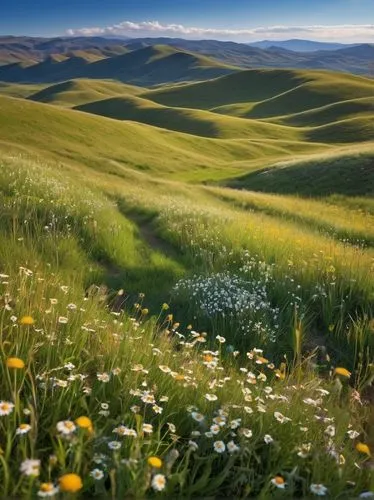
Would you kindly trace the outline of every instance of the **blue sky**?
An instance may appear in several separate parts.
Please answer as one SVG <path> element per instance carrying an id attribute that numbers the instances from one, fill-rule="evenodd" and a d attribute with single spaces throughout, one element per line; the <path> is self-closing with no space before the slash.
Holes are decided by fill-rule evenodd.
<path id="1" fill-rule="evenodd" d="M 240 41 L 266 39 L 308 38 L 317 40 L 348 41 L 374 41 L 374 17 L 374 0 L 131 0 L 1 0 L 0 13 L 0 34 L 53 36 L 58 35 L 127 35 L 132 37 L 145 36 L 180 36 L 186 38 L 205 38 L 228 39 Z"/>

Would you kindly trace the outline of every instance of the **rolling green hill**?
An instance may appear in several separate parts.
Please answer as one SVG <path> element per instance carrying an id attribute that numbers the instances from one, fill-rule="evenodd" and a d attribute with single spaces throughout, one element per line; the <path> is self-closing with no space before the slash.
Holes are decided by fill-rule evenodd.
<path id="1" fill-rule="evenodd" d="M 148 92 L 144 97 L 164 105 L 208 109 L 227 114 L 231 113 L 230 105 L 235 105 L 232 112 L 235 116 L 259 118 L 288 114 L 340 101 L 362 97 L 373 97 L 374 85 L 373 80 L 358 76 L 321 71 L 285 70 L 249 70 L 222 77 L 213 81 L 201 82 L 180 87 L 160 89 Z M 237 104 L 243 103 L 242 111 Z"/>
<path id="2" fill-rule="evenodd" d="M 374 84 L 370 80 L 350 75 L 339 75 L 317 72 L 304 73 L 285 71 L 261 71 L 253 70 L 197 84 L 172 87 L 146 92 L 140 96 L 121 96 L 89 103 L 78 107 L 79 110 L 122 120 L 132 120 L 168 129 L 206 137 L 262 139 L 285 139 L 291 141 L 298 141 L 336 143 L 345 143 L 374 140 L 374 113 L 372 97 L 368 97 L 374 91 Z M 221 108 L 205 109 L 217 96 L 228 101 L 235 99 L 260 99 L 269 92 L 277 93 L 280 88 L 297 84 L 295 88 L 261 101 L 241 104 L 226 105 L 224 115 Z M 291 128 L 294 111 L 305 108 L 311 113 L 317 114 L 323 103 L 334 101 L 335 106 L 326 114 L 322 111 L 318 114 L 326 120 L 321 124 L 318 120 L 308 119 Z M 197 104 L 196 99 L 204 98 L 204 106 L 200 100 L 202 109 L 187 108 L 186 101 L 181 102 L 185 107 L 167 106 L 159 103 L 161 94 L 161 101 L 173 102 L 176 95 L 186 96 L 186 92 L 192 102 Z M 361 108 L 350 99 L 353 95 L 361 96 Z M 234 93 L 223 92 L 223 87 L 234 88 Z M 302 77 L 307 82 L 299 85 L 298 81 Z M 288 113 L 278 119 L 277 114 Z M 233 108 L 234 112 L 232 117 L 228 112 Z M 318 107 L 310 111 L 314 104 Z M 365 113 L 358 110 L 365 109 Z"/>
<path id="3" fill-rule="evenodd" d="M 57 157 L 62 154 L 77 163 L 82 162 L 89 166 L 122 175 L 127 168 L 186 180 L 203 181 L 219 180 L 240 177 L 239 184 L 245 186 L 248 179 L 254 184 L 263 177 L 254 173 L 286 159 L 297 154 L 297 161 L 308 163 L 308 154 L 330 152 L 341 156 L 341 145 L 374 141 L 373 82 L 366 78 L 325 72 L 281 70 L 249 70 L 194 84 L 170 84 L 155 90 L 126 85 L 114 80 L 86 79 L 70 80 L 49 86 L 29 96 L 27 101 L 2 98 L 1 103 L 2 115 L 8 118 L 2 122 L 1 137 L 3 142 Z M 171 47 L 155 47 L 141 49 L 142 69 L 162 64 L 177 54 Z M 140 64 L 139 51 L 120 56 L 133 71 Z M 89 65 L 113 65 L 113 59 L 106 59 Z M 298 176 L 299 169 L 289 169 L 288 179 L 292 186 L 292 173 Z M 60 62 L 51 57 L 50 65 L 63 64 L 70 59 Z M 13 89 L 13 95 L 17 95 L 17 87 L 5 84 L 4 88 Z M 73 108 L 66 111 L 50 104 Z"/>
<path id="4" fill-rule="evenodd" d="M 131 120 L 167 129 L 205 137 L 243 139 L 284 139 L 298 141 L 303 135 L 293 128 L 262 122 L 220 115 L 203 110 L 167 107 L 139 97 L 129 96 L 122 96 L 102 100 L 78 106 L 78 110 L 121 120 Z"/>
<path id="5" fill-rule="evenodd" d="M 20 147 L 32 152 L 55 158 L 63 157 L 80 164 L 84 163 L 97 169 L 119 175 L 128 168 L 184 179 L 206 180 L 229 177 L 258 167 L 262 162 L 282 158 L 294 153 L 323 151 L 331 148 L 329 145 L 307 143 L 293 140 L 286 136 L 281 139 L 268 139 L 260 136 L 253 140 L 241 139 L 215 139 L 180 133 L 133 122 L 124 122 L 90 114 L 41 103 L 7 97 L 0 97 L 0 137 L 3 145 Z M 275 125 L 274 130 L 281 129 Z"/>
<path id="6" fill-rule="evenodd" d="M 321 197 L 333 194 L 340 194 L 352 196 L 374 196 L 374 142 L 358 147 L 345 148 L 338 152 L 320 155 L 312 155 L 292 161 L 283 161 L 251 173 L 229 183 L 232 187 L 249 189 L 259 191 L 289 194 L 296 193 L 300 195 Z"/>
<path id="7" fill-rule="evenodd" d="M 296 126 L 313 126 L 324 125 L 333 121 L 341 120 L 358 117 L 363 117 L 374 114 L 374 97 L 363 97 L 361 98 L 351 99 L 338 102 L 315 108 L 311 110 L 303 111 L 298 113 L 288 114 L 271 119 L 272 122 Z"/>
<path id="8" fill-rule="evenodd" d="M 28 99 L 41 102 L 61 105 L 69 107 L 103 99 L 113 96 L 125 94 L 135 95 L 145 90 L 134 86 L 119 83 L 115 81 L 107 80 L 76 79 L 49 86 L 40 91 L 30 95 Z"/>
<path id="9" fill-rule="evenodd" d="M 36 93 L 45 88 L 45 84 L 20 84 L 5 82 L 0 82 L 0 95 L 3 95 L 13 97 L 19 97 L 24 98 Z"/>

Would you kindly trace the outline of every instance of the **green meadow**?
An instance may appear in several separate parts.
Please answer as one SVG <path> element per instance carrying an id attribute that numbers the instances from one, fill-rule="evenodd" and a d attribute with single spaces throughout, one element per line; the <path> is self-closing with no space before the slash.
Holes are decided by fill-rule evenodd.
<path id="1" fill-rule="evenodd" d="M 7 498 L 242 498 L 360 498 L 374 491 L 374 385 L 374 81 L 370 78 L 320 71 L 288 70 L 246 70 L 204 81 L 143 87 L 106 79 L 73 79 L 56 83 L 0 85 L 0 498 Z M 214 70 L 213 62 L 200 58 L 199 65 Z"/>

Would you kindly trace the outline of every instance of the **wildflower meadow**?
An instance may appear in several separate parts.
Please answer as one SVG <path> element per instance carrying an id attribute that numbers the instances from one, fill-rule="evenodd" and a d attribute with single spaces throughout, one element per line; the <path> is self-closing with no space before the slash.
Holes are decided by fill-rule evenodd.
<path id="1" fill-rule="evenodd" d="M 297 219 L 290 219 L 291 206 L 303 203 L 290 197 L 243 194 L 231 190 L 226 201 L 222 188 L 191 187 L 175 182 L 149 180 L 139 174 L 138 181 L 116 183 L 93 173 L 83 190 L 78 179 L 52 164 L 8 155 L 0 167 L 1 212 L 0 219 L 0 498 L 8 498 L 256 498 L 374 498 L 373 334 L 374 260 L 369 228 L 373 213 L 345 203 L 341 213 L 352 213 L 352 218 L 337 217 L 343 200 L 309 201 L 307 213 L 297 209 Z M 250 209 L 243 201 L 273 206 L 277 213 Z"/>

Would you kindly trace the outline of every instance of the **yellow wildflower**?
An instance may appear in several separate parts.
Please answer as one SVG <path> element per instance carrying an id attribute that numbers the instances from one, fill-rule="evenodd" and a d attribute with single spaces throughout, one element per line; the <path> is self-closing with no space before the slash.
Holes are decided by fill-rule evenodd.
<path id="1" fill-rule="evenodd" d="M 150 456 L 147 461 L 150 466 L 158 469 L 162 467 L 162 460 L 159 458 L 155 456 Z"/>
<path id="2" fill-rule="evenodd" d="M 86 416 L 79 416 L 75 421 L 78 427 L 83 428 L 81 429 L 86 429 L 90 432 L 94 431 L 93 430 L 93 426 L 92 422 L 90 418 Z"/>
<path id="3" fill-rule="evenodd" d="M 335 368 L 335 374 L 338 375 L 349 378 L 351 376 L 351 372 L 350 372 L 346 369 L 342 367 L 339 367 Z"/>
<path id="4" fill-rule="evenodd" d="M 25 366 L 25 364 L 23 360 L 19 358 L 15 357 L 11 357 L 6 360 L 6 365 L 8 368 L 17 369 L 23 369 Z"/>
<path id="5" fill-rule="evenodd" d="M 83 484 L 80 476 L 74 473 L 67 473 L 69 474 L 65 474 L 59 478 L 59 482 L 60 490 L 64 492 L 68 492 L 73 493 L 77 492 L 82 488 Z"/>
<path id="6" fill-rule="evenodd" d="M 32 316 L 26 315 L 27 316 L 23 316 L 20 320 L 20 323 L 21 325 L 30 326 L 34 324 L 35 322 Z"/>
<path id="7" fill-rule="evenodd" d="M 356 450 L 361 453 L 366 455 L 371 456 L 371 454 L 369 446 L 367 444 L 360 442 L 359 441 L 356 445 Z"/>

